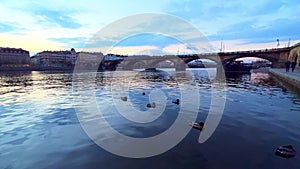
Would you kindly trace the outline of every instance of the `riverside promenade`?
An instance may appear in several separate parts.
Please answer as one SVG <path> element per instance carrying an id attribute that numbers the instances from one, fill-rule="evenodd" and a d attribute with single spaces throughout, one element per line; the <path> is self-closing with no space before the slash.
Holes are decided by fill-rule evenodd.
<path id="1" fill-rule="evenodd" d="M 285 69 L 275 69 L 273 68 L 269 70 L 269 73 L 274 76 L 279 80 L 285 83 L 287 83 L 292 86 L 293 86 L 299 90 L 300 88 L 300 68 L 297 67 L 294 71 L 295 72 L 291 72 L 291 69 L 290 72 L 286 72 Z"/>

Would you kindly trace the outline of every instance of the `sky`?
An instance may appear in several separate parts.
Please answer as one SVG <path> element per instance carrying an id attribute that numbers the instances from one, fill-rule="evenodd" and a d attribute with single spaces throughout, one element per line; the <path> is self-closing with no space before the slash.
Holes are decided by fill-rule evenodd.
<path id="1" fill-rule="evenodd" d="M 76 51 L 85 50 L 93 37 L 100 31 L 111 28 L 113 23 L 125 17 L 146 13 L 154 13 L 165 14 L 181 19 L 195 27 L 208 41 L 214 47 L 208 50 L 212 52 L 220 50 L 222 40 L 222 51 L 254 50 L 258 49 L 277 48 L 277 39 L 279 39 L 279 47 L 284 47 L 300 42 L 300 5 L 297 0 L 266 0 L 262 1 L 232 0 L 223 1 L 219 0 L 212 0 L 208 1 L 198 0 L 164 0 L 156 1 L 144 0 L 118 1 L 112 0 L 108 1 L 90 0 L 78 1 L 54 0 L 45 0 L 41 1 L 31 0 L 22 1 L 18 0 L 0 0 L 0 47 L 8 47 L 21 48 L 30 51 L 30 55 L 46 50 L 69 50 L 74 47 Z M 113 35 L 123 37 L 119 42 L 114 41 L 114 45 L 107 43 L 107 46 L 94 44 L 93 50 L 122 54 L 148 54 L 152 55 L 165 54 L 179 54 L 188 53 L 191 48 L 184 42 L 165 34 L 161 35 L 141 32 L 136 35 L 128 34 L 127 38 L 119 32 Z M 161 28 L 162 22 L 151 22 L 146 19 L 153 28 Z M 122 33 L 131 33 L 128 30 Z"/>

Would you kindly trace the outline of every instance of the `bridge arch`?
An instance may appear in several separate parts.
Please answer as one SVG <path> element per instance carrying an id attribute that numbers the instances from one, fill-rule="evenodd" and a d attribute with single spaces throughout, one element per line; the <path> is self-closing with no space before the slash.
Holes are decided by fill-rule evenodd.
<path id="1" fill-rule="evenodd" d="M 213 68 L 217 67 L 217 63 L 218 64 L 216 61 L 209 59 L 196 59 L 194 60 L 193 60 L 187 63 L 187 65 L 191 68 Z"/>
<path id="2" fill-rule="evenodd" d="M 168 59 L 164 59 L 166 60 L 162 60 L 161 62 L 156 63 L 156 67 L 161 68 L 174 68 L 176 64 L 173 60 Z"/>
<path id="3" fill-rule="evenodd" d="M 233 61 L 236 59 L 250 57 L 254 57 L 263 59 L 267 60 L 271 62 L 271 67 L 276 68 L 284 67 L 284 61 L 285 63 L 288 57 L 289 50 L 285 49 L 277 50 L 274 49 L 274 50 L 248 51 L 234 52 L 233 54 L 231 53 L 224 53 L 223 55 L 222 61 L 223 65 L 224 65 Z"/>
<path id="4" fill-rule="evenodd" d="M 250 55 L 245 55 L 241 56 L 243 55 L 238 56 L 230 57 L 223 60 L 223 62 L 233 61 L 237 59 L 239 59 L 251 57 L 258 58 L 262 59 L 267 60 L 273 63 L 274 62 L 278 61 L 278 58 L 275 58 L 271 56 L 262 54 L 261 55 L 257 54 L 254 54 Z"/>
<path id="5" fill-rule="evenodd" d="M 205 59 L 213 61 L 217 63 L 220 62 L 220 58 L 218 54 L 193 54 L 195 55 L 183 56 L 179 58 L 183 59 L 186 64 L 192 61 L 200 59 Z"/>
<path id="6" fill-rule="evenodd" d="M 158 64 L 164 61 L 169 61 L 173 63 L 173 66 L 172 67 L 176 69 L 178 71 L 183 71 L 188 67 L 186 63 L 185 64 L 185 60 L 177 56 L 164 56 L 160 57 L 155 58 L 157 59 L 152 59 L 152 60 L 148 62 L 150 67 L 153 68 L 157 67 L 157 63 Z"/>
<path id="7" fill-rule="evenodd" d="M 118 68 L 124 70 L 140 69 L 145 69 L 147 66 L 147 64 L 145 60 L 137 59 L 133 59 L 129 60 L 125 59 L 119 63 Z"/>
<path id="8" fill-rule="evenodd" d="M 133 69 L 145 69 L 146 67 L 146 63 L 142 61 L 138 61 L 134 63 L 133 63 L 132 67 L 133 65 Z"/>
<path id="9" fill-rule="evenodd" d="M 169 61 L 173 63 L 175 66 L 176 63 L 177 62 L 172 59 L 164 58 L 161 58 L 147 62 L 150 64 L 148 66 L 152 67 L 156 67 L 159 63 L 161 63 L 165 61 Z"/>

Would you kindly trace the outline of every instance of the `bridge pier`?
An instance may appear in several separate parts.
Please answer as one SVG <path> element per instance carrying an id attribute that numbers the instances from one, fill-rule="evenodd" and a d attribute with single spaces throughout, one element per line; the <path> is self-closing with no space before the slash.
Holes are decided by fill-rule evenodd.
<path id="1" fill-rule="evenodd" d="M 220 63 L 217 63 L 217 66 L 216 71 L 217 69 L 216 76 L 216 80 L 220 82 L 225 82 L 226 80 L 225 71 L 222 63 L 218 62 Z"/>

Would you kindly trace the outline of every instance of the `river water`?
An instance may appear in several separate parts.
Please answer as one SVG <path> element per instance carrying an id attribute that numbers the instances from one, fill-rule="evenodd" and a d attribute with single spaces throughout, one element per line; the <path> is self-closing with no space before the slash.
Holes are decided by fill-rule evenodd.
<path id="1" fill-rule="evenodd" d="M 300 96 L 293 90 L 286 86 L 282 86 L 266 73 L 256 73 L 241 75 L 233 75 L 227 78 L 226 89 L 226 101 L 222 118 L 213 135 L 204 143 L 200 144 L 198 140 L 200 131 L 193 129 L 174 147 L 167 152 L 148 158 L 128 158 L 115 155 L 101 148 L 90 139 L 81 126 L 77 117 L 76 106 L 80 106 L 89 101 L 89 97 L 84 97 L 75 90 L 72 82 L 73 74 L 66 72 L 31 72 L 1 72 L 0 79 L 0 168 L 6 169 L 63 168 L 106 168 L 110 169 L 123 168 L 139 169 L 144 168 L 170 168 L 174 169 L 189 168 L 217 169 L 221 168 L 240 169 L 264 168 L 273 169 L 300 168 L 300 155 L 286 160 L 273 154 L 279 145 L 291 145 L 300 152 Z M 164 70 L 157 73 L 148 73 L 133 71 L 92 73 L 97 77 L 90 81 L 82 80 L 77 88 L 89 93 L 90 88 L 84 85 L 95 82 L 92 89 L 98 105 L 103 112 L 103 116 L 112 127 L 124 135 L 137 138 L 145 138 L 155 136 L 167 130 L 174 123 L 182 104 L 177 105 L 172 103 L 172 99 L 181 98 L 180 83 L 184 83 L 197 88 L 200 98 L 200 104 L 197 115 L 197 120 L 204 121 L 208 114 L 211 105 L 212 95 L 212 89 L 219 90 L 214 80 L 216 69 L 192 69 L 186 72 L 176 72 L 172 70 Z M 124 91 L 128 91 L 127 96 L 132 108 L 138 110 L 142 113 L 150 109 L 145 105 L 152 101 L 149 96 L 154 89 L 159 89 L 165 100 L 157 101 L 158 106 L 162 101 L 166 104 L 161 115 L 149 123 L 142 123 L 132 122 L 118 113 L 114 105 Z M 103 125 L 97 128 L 104 135 L 98 140 L 115 142 L 106 137 L 107 131 Z M 80 98 L 78 103 L 74 97 Z M 193 98 L 187 101 L 193 103 Z M 215 104 L 211 106 L 221 106 Z"/>

